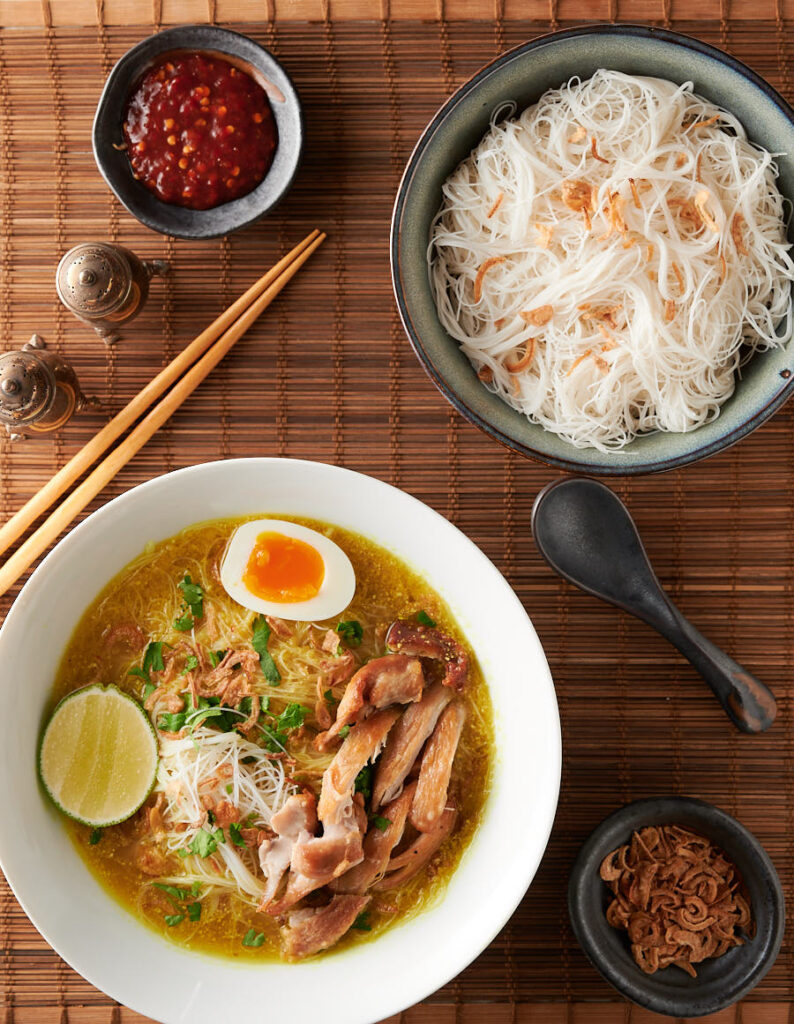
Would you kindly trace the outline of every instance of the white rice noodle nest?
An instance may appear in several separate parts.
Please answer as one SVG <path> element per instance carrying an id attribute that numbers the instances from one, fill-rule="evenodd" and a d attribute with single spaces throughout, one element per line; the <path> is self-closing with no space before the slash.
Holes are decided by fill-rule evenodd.
<path id="1" fill-rule="evenodd" d="M 497 121 L 499 110 L 482 142 L 446 181 L 429 248 L 431 281 L 442 325 L 459 343 L 486 385 L 518 411 L 577 446 L 615 451 L 646 430 L 688 432 L 715 418 L 733 390 L 740 363 L 757 351 L 786 344 L 792 333 L 791 286 L 794 270 L 786 238 L 784 201 L 776 186 L 777 169 L 771 154 L 749 142 L 738 119 L 694 94 L 691 85 L 600 70 L 589 81 L 574 79 L 513 119 Z"/>

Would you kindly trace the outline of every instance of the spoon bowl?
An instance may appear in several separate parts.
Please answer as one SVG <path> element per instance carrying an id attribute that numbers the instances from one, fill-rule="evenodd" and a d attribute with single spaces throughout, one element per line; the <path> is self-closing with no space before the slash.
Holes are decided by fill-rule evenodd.
<path id="1" fill-rule="evenodd" d="M 768 730 L 776 717 L 776 703 L 772 691 L 700 633 L 678 610 L 662 587 L 653 570 L 632 517 L 621 499 L 603 483 L 587 478 L 568 478 L 550 484 L 538 494 L 532 511 L 532 533 L 541 555 L 557 573 L 584 591 L 619 607 L 652 626 L 674 645 L 702 675 L 735 725 L 744 732 L 756 733 Z"/>

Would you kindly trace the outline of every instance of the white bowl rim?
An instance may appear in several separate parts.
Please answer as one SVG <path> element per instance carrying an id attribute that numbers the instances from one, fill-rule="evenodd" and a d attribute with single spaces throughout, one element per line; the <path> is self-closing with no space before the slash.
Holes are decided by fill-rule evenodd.
<path id="1" fill-rule="evenodd" d="M 520 873 L 493 883 L 490 898 L 501 892 L 501 902 L 490 907 L 489 925 L 454 963 L 416 979 L 401 977 L 399 987 L 384 993 L 379 1003 L 345 1008 L 343 1016 L 326 1015 L 326 1024 L 367 1024 L 389 1017 L 424 999 L 467 967 L 493 940 L 512 915 L 531 884 L 549 840 L 559 797 L 562 751 L 560 723 L 555 691 L 543 649 L 524 607 L 496 566 L 460 529 L 418 498 L 373 476 L 330 464 L 291 458 L 252 457 L 205 462 L 158 475 L 118 495 L 89 515 L 57 543 L 28 579 L 8 613 L 0 631 L 0 664 L 5 647 L 50 574 L 67 555 L 77 540 L 141 496 L 191 477 L 229 471 L 230 466 L 243 469 L 264 468 L 287 464 L 309 472 L 367 481 L 366 486 L 382 491 L 385 501 L 403 502 L 442 525 L 469 556 L 479 563 L 483 571 L 500 582 L 505 603 L 525 619 L 527 637 L 544 669 L 537 681 L 539 695 L 546 705 L 548 734 L 546 784 L 542 820 L 535 820 L 538 838 Z M 20 905 L 42 936 L 67 963 L 93 985 L 130 1009 L 164 1023 L 217 1021 L 217 1015 L 205 1017 L 191 999 L 182 1014 L 162 1016 L 148 986 L 139 985 L 130 973 L 127 987 L 107 984 L 97 969 L 59 939 L 52 941 L 53 922 L 47 919 L 47 901 L 41 894 L 22 885 L 5 871 L 13 843 L 13 830 L 0 830 L 0 868 Z M 230 971 L 241 971 L 240 965 L 204 954 L 188 953 L 194 963 L 227 965 Z M 290 967 L 299 982 L 298 971 L 317 965 L 341 964 L 344 954 Z M 383 947 L 386 938 L 406 925 L 397 925 L 375 941 L 356 948 L 366 950 Z M 408 923 L 433 915 L 439 908 L 435 905 Z M 198 516 L 185 523 L 186 527 L 213 517 Z M 157 937 L 155 932 L 135 922 L 146 935 Z M 269 963 L 256 965 L 264 979 Z M 464 853 L 464 861 L 477 839 L 477 833 Z M 121 911 L 130 922 L 137 920 L 125 910 Z M 388 548 L 384 538 L 371 537 Z M 304 1024 L 299 1016 L 294 1016 L 295 1024 Z M 112 897 L 106 896 L 116 906 L 120 906 Z M 161 949 L 178 949 L 164 944 Z"/>

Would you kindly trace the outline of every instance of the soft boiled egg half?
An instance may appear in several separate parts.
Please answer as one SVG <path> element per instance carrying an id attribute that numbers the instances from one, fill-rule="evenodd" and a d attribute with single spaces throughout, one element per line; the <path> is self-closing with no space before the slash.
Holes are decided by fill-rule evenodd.
<path id="1" fill-rule="evenodd" d="M 244 607 L 262 613 L 292 620 L 318 621 L 330 618 L 342 612 L 352 601 L 356 585 L 354 570 L 348 557 L 339 546 L 319 532 L 295 523 L 274 519 L 261 519 L 243 524 L 233 533 L 223 559 L 220 572 L 222 585 L 231 598 Z"/>

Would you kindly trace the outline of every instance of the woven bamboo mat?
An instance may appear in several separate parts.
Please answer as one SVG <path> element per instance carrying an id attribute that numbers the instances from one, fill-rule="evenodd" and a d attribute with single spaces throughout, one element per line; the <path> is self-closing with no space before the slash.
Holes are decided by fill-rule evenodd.
<path id="1" fill-rule="evenodd" d="M 791 451 L 793 405 L 732 451 L 689 470 L 617 486 L 636 517 L 658 573 L 688 616 L 777 691 L 782 712 L 771 734 L 750 739 L 736 733 L 691 669 L 643 625 L 561 584 L 541 562 L 530 539 L 530 504 L 552 472 L 506 453 L 449 410 L 413 358 L 392 306 L 387 253 L 388 221 L 400 171 L 420 131 L 444 97 L 496 52 L 581 18 L 653 19 L 733 51 L 792 98 L 790 62 L 794 56 L 794 0 L 734 0 L 625 0 L 550 0 L 501 0 L 395 1 L 391 11 L 365 0 L 291 0 L 164 0 L 153 4 L 120 0 L 0 0 L 0 334 L 3 350 L 23 343 L 35 329 L 75 363 L 85 390 L 102 401 L 57 437 L 0 449 L 0 517 L 7 517 L 129 397 L 284 250 L 318 224 L 330 239 L 228 359 L 102 495 L 103 501 L 163 471 L 218 458 L 259 455 L 294 456 L 338 463 L 400 485 L 457 523 L 504 571 L 534 620 L 551 663 L 561 707 L 565 754 L 559 814 L 548 852 L 530 891 L 509 925 L 477 961 L 431 999 L 401 1016 L 405 1023 L 642 1024 L 653 1017 L 623 1005 L 588 965 L 570 934 L 564 900 L 567 873 L 580 842 L 609 811 L 631 798 L 675 792 L 703 797 L 737 815 L 760 837 L 776 864 L 790 899 L 794 894 L 794 576 L 794 457 Z M 90 125 L 99 90 L 112 63 L 134 42 L 168 22 L 210 19 L 245 31 L 272 49 L 291 72 L 305 105 L 308 143 L 305 162 L 291 195 L 274 216 L 240 235 L 201 245 L 164 239 L 142 228 L 117 205 L 97 174 L 90 151 Z M 0 889 L 0 1000 L 5 1024 L 94 1024 L 142 1020 L 84 982 L 51 951 L 3 885 Z M 58 305 L 52 284 L 59 254 L 78 241 L 107 238 L 174 264 L 170 279 L 154 282 L 149 307 L 109 351 Z M 723 1023 L 784 1024 L 794 1003 L 794 935 L 790 929 L 777 965 L 743 1005 L 714 1019 Z"/>

